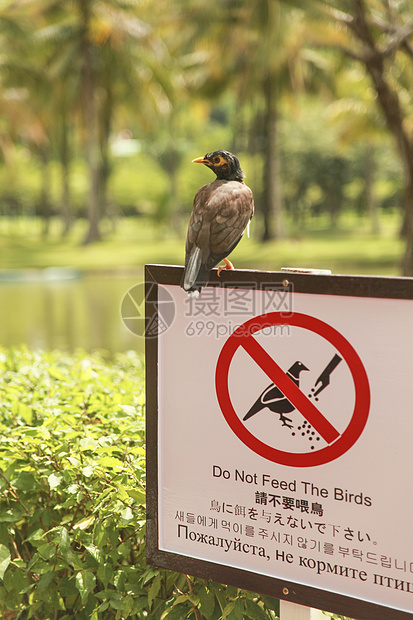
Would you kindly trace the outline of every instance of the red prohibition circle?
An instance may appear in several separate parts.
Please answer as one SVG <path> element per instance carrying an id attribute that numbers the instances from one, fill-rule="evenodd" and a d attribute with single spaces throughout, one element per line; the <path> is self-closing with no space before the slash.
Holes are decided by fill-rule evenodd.
<path id="1" fill-rule="evenodd" d="M 349 342 L 336 330 L 326 323 L 314 317 L 300 313 L 294 313 L 287 317 L 277 312 L 272 312 L 252 318 L 237 328 L 225 342 L 218 359 L 215 378 L 217 398 L 222 412 L 231 429 L 244 444 L 253 451 L 266 459 L 286 466 L 305 467 L 322 465 L 339 457 L 352 447 L 360 436 L 366 424 L 370 406 L 370 391 L 368 378 L 364 367 L 357 353 Z M 353 378 L 355 391 L 355 400 L 354 409 L 350 422 L 342 434 L 333 442 L 317 451 L 308 453 L 293 453 L 280 450 L 266 444 L 253 435 L 243 424 L 236 413 L 230 398 L 228 380 L 231 363 L 235 353 L 256 332 L 273 325 L 288 325 L 302 328 L 312 331 L 328 341 L 335 347 L 347 364 Z"/>

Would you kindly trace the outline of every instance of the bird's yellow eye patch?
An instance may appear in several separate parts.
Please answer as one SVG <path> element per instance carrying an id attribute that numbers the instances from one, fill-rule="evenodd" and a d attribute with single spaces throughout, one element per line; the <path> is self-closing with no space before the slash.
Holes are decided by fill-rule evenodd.
<path id="1" fill-rule="evenodd" d="M 219 156 L 215 156 L 212 161 L 212 162 L 214 165 L 215 166 L 221 166 L 227 164 L 227 162 L 223 157 Z"/>

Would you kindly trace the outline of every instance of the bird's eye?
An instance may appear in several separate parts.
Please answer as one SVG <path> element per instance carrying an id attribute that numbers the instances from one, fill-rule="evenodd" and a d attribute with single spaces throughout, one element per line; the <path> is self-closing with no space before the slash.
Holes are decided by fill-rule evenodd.
<path id="1" fill-rule="evenodd" d="M 214 156 L 213 163 L 216 164 L 220 164 L 221 160 L 221 157 L 217 156 L 215 158 Z"/>

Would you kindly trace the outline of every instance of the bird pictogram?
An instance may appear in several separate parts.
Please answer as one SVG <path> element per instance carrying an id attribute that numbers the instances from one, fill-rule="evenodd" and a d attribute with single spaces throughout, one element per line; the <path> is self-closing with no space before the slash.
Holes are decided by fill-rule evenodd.
<path id="1" fill-rule="evenodd" d="M 283 426 L 287 426 L 293 428 L 292 420 L 283 414 L 294 412 L 295 406 L 288 400 L 280 389 L 272 382 L 262 393 L 244 417 L 243 421 L 247 420 L 262 410 L 266 408 L 270 409 L 273 413 L 278 413 Z M 296 361 L 288 370 L 286 375 L 299 387 L 300 376 L 300 372 L 310 370 L 300 361 Z"/>
<path id="2" fill-rule="evenodd" d="M 181 284 L 182 288 L 191 296 L 196 297 L 209 280 L 210 272 L 219 262 L 224 261 L 225 265 L 218 268 L 218 276 L 225 269 L 234 269 L 232 263 L 226 258 L 238 244 L 254 213 L 254 203 L 252 191 L 244 182 L 245 175 L 236 156 L 229 152 L 219 150 L 193 160 L 194 163 L 202 163 L 212 170 L 217 178 L 212 182 L 200 188 L 195 197 L 187 232 L 185 252 L 185 268 Z"/>

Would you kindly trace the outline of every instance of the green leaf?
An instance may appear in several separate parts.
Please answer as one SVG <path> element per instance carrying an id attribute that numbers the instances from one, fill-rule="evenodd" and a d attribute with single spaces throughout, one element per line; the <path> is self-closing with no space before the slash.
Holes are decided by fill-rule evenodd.
<path id="1" fill-rule="evenodd" d="M 37 489 L 39 485 L 34 476 L 31 472 L 23 471 L 19 473 L 17 478 L 13 481 L 13 485 L 16 489 L 25 491 L 35 489 Z"/>
<path id="2" fill-rule="evenodd" d="M 67 381 L 68 377 L 54 367 L 50 367 L 49 370 L 49 374 L 51 377 L 56 379 L 60 381 Z"/>
<path id="3" fill-rule="evenodd" d="M 14 592 L 22 593 L 26 590 L 30 590 L 31 588 L 30 582 L 24 570 L 17 569 L 13 570 L 11 565 L 8 570 L 5 572 L 3 582 L 5 588 L 9 593 Z"/>
<path id="4" fill-rule="evenodd" d="M 21 514 L 21 510 L 8 510 L 0 514 L 0 523 L 5 522 L 14 522 L 19 518 Z"/>
<path id="5" fill-rule="evenodd" d="M 187 616 L 189 611 L 188 606 L 180 605 L 169 608 L 166 612 L 164 612 L 161 617 L 161 620 L 181 620 Z"/>
<path id="6" fill-rule="evenodd" d="M 119 405 L 123 412 L 131 416 L 136 415 L 136 407 L 128 405 Z"/>
<path id="7" fill-rule="evenodd" d="M 149 609 L 151 609 L 153 601 L 156 597 L 159 592 L 161 584 L 161 575 L 162 574 L 158 573 L 151 585 L 148 592 L 148 605 Z"/>
<path id="8" fill-rule="evenodd" d="M 95 520 L 95 516 L 91 514 L 91 516 L 85 518 L 76 523 L 73 527 L 75 529 L 86 530 L 93 524 Z"/>
<path id="9" fill-rule="evenodd" d="M 9 549 L 4 545 L 0 544 L 0 579 L 3 579 L 4 575 L 5 572 L 10 563 L 11 557 Z"/>
<path id="10" fill-rule="evenodd" d="M 52 543 L 46 543 L 44 544 L 39 546 L 38 549 L 38 553 L 44 558 L 48 560 L 50 560 L 56 553 L 56 545 Z"/>
<path id="11" fill-rule="evenodd" d="M 154 577 L 159 573 L 159 569 L 150 567 L 148 567 L 143 576 L 143 584 L 145 585 Z"/>
<path id="12" fill-rule="evenodd" d="M 126 580 L 126 576 L 125 572 L 120 570 L 116 574 L 113 581 L 115 587 L 118 591 L 122 591 L 124 588 Z"/>
<path id="13" fill-rule="evenodd" d="M 279 614 L 279 610 L 280 604 L 279 599 L 267 596 L 261 596 L 261 598 L 267 608 L 273 611 L 278 615 Z"/>
<path id="14" fill-rule="evenodd" d="M 101 562 L 102 554 L 100 549 L 94 545 L 90 544 L 91 545 L 84 545 L 87 550 L 95 560 L 99 563 Z"/>
<path id="15" fill-rule="evenodd" d="M 214 584 L 213 589 L 213 591 L 217 599 L 222 612 L 223 612 L 227 603 L 226 598 L 221 586 L 218 584 Z"/>
<path id="16" fill-rule="evenodd" d="M 85 467 L 82 470 L 82 472 L 85 477 L 89 477 L 93 476 L 94 472 L 94 468 L 90 465 Z"/>
<path id="17" fill-rule="evenodd" d="M 59 547 L 62 553 L 65 554 L 70 548 L 70 539 L 68 531 L 63 525 L 60 529 Z"/>
<path id="18" fill-rule="evenodd" d="M 20 415 L 26 423 L 26 424 L 31 425 L 33 420 L 33 412 L 32 408 L 27 405 L 23 403 L 19 403 L 18 409 L 17 411 L 18 415 Z"/>
<path id="19" fill-rule="evenodd" d="M 235 606 L 235 601 L 230 601 L 225 607 L 222 614 L 221 619 L 222 620 L 224 620 L 233 610 Z"/>
<path id="20" fill-rule="evenodd" d="M 212 592 L 208 592 L 204 586 L 202 586 L 199 591 L 200 609 L 201 613 L 207 618 L 211 616 L 214 610 L 215 606 L 215 597 Z"/>
<path id="21" fill-rule="evenodd" d="M 109 468 L 117 470 L 123 469 L 125 467 L 124 466 L 123 462 L 116 458 L 111 456 L 104 456 L 98 460 L 98 464 L 103 467 L 105 468 Z"/>
<path id="22" fill-rule="evenodd" d="M 42 528 L 38 528 L 34 530 L 33 530 L 26 539 L 26 541 L 29 541 L 33 543 L 33 544 L 39 541 L 43 541 L 45 534 L 44 530 Z"/>
<path id="23" fill-rule="evenodd" d="M 97 571 L 97 576 L 103 584 L 106 589 L 112 577 L 113 573 L 113 569 L 111 564 L 107 563 L 103 565 L 100 565 Z"/>
<path id="24" fill-rule="evenodd" d="M 263 609 L 254 601 L 247 599 L 245 608 L 247 616 L 252 620 L 266 620 L 267 616 Z"/>
<path id="25" fill-rule="evenodd" d="M 126 525 L 132 520 L 134 516 L 133 512 L 130 507 L 126 507 L 126 508 L 122 510 L 120 514 L 121 520 L 122 525 Z"/>
<path id="26" fill-rule="evenodd" d="M 245 598 L 240 596 L 239 595 L 237 599 L 236 600 L 234 609 L 232 613 L 233 616 L 238 620 L 245 620 Z"/>
<path id="27" fill-rule="evenodd" d="M 93 573 L 89 571 L 79 571 L 76 575 L 75 581 L 76 585 L 81 597 L 82 603 L 85 604 L 89 595 L 93 590 L 96 584 L 96 579 Z"/>
<path id="28" fill-rule="evenodd" d="M 105 590 L 97 592 L 96 596 L 98 599 L 109 600 L 113 600 L 120 601 L 122 598 L 122 594 L 112 589 L 105 589 Z"/>
<path id="29" fill-rule="evenodd" d="M 36 586 L 36 590 L 39 591 L 45 590 L 45 589 L 49 588 L 50 585 L 53 580 L 54 576 L 54 572 L 50 572 L 41 576 Z"/>
<path id="30" fill-rule="evenodd" d="M 86 437 L 81 439 L 80 443 L 80 447 L 85 450 L 94 450 L 98 445 L 97 441 L 91 437 Z"/>
<path id="31" fill-rule="evenodd" d="M 146 505 L 146 493 L 137 489 L 133 489 L 127 488 L 126 490 L 128 495 L 133 499 L 139 503 L 143 505 Z"/>
<path id="32" fill-rule="evenodd" d="M 121 502 L 127 502 L 128 500 L 128 495 L 123 485 L 120 485 L 118 488 L 117 496 Z"/>
<path id="33" fill-rule="evenodd" d="M 53 473 L 48 476 L 48 480 L 51 491 L 58 487 L 61 483 L 63 479 L 63 475 L 61 474 L 57 474 Z"/>

